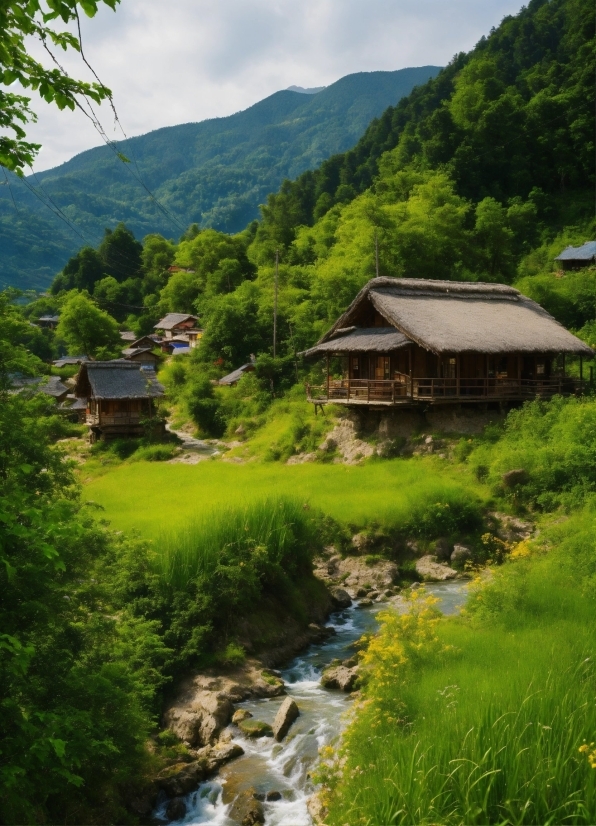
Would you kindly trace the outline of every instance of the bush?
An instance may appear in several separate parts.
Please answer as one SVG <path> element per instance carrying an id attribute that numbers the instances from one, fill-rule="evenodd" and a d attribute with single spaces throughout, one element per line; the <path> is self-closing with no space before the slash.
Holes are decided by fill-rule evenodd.
<path id="1" fill-rule="evenodd" d="M 194 377 L 187 390 L 186 399 L 189 412 L 193 420 L 203 434 L 208 436 L 221 437 L 224 433 L 227 426 L 221 413 L 219 400 L 215 396 L 213 386 L 208 378 L 204 376 Z"/>
<path id="2" fill-rule="evenodd" d="M 173 444 L 154 444 L 138 448 L 134 453 L 132 457 L 132 461 L 167 461 L 173 458 L 177 452 L 177 447 Z"/>

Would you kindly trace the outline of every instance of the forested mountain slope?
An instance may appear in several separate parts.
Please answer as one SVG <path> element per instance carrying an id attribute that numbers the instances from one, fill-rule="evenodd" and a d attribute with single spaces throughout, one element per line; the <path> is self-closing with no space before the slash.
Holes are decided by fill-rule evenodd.
<path id="1" fill-rule="evenodd" d="M 244 111 L 228 117 L 160 129 L 120 143 L 117 148 L 132 162 L 124 165 L 106 145 L 82 153 L 61 166 L 30 178 L 28 182 L 61 209 L 81 235 L 71 229 L 15 178 L 0 190 L 0 224 L 4 241 L 0 266 L 0 281 L 21 286 L 45 286 L 83 241 L 96 244 L 105 229 L 124 220 L 138 238 L 150 232 L 160 232 L 169 237 L 180 235 L 182 229 L 194 222 L 235 233 L 258 215 L 258 205 L 288 177 L 293 178 L 329 157 L 354 145 L 372 119 L 440 71 L 438 67 L 429 66 L 389 72 L 356 73 L 343 78 L 318 93 L 308 95 L 288 90 L 280 91 Z M 153 192 L 173 218 L 168 217 L 154 202 L 143 185 Z"/>
<path id="2" fill-rule="evenodd" d="M 270 198 L 265 222 L 275 239 L 286 244 L 294 238 L 296 225 L 311 225 L 335 204 L 348 202 L 371 185 L 379 170 L 379 159 L 385 151 L 393 150 L 393 168 L 443 169 L 454 181 L 458 194 L 477 202 L 490 195 L 502 203 L 513 197 L 527 198 L 533 190 L 550 222 L 567 218 L 559 213 L 563 204 L 580 213 L 593 212 L 594 150 L 593 79 L 594 75 L 594 6 L 585 0 L 532 0 L 516 17 L 508 17 L 468 54 L 460 54 L 433 80 L 418 88 L 372 123 L 354 149 L 326 160 L 318 170 L 305 172 L 293 183 L 286 182 L 279 193 Z"/>

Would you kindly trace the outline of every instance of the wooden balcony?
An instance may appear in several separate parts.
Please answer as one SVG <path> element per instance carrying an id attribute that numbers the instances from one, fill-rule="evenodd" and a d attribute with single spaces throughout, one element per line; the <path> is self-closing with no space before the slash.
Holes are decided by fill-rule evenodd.
<path id="1" fill-rule="evenodd" d="M 485 378 L 411 378 L 403 374 L 394 380 L 330 379 L 326 385 L 316 386 L 307 385 L 307 399 L 316 404 L 373 405 L 377 406 L 408 405 L 423 403 L 456 403 L 498 401 L 520 401 L 538 398 L 550 398 L 556 395 L 578 395 L 582 393 L 586 384 L 583 380 L 566 377 L 556 377 L 539 379 Z"/>

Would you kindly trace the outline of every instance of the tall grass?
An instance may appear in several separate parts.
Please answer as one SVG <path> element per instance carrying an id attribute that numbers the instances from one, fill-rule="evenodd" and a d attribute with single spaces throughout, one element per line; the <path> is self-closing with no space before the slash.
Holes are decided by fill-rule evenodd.
<path id="1" fill-rule="evenodd" d="M 473 595 L 466 616 L 435 621 L 433 645 L 419 632 L 409 646 L 397 643 L 407 637 L 410 620 L 387 619 L 376 645 L 386 659 L 371 658 L 371 678 L 364 690 L 365 702 L 346 733 L 342 755 L 346 761 L 331 778 L 331 826 L 370 824 L 593 824 L 596 820 L 596 772 L 590 744 L 596 740 L 596 603 L 593 598 L 595 562 L 594 513 L 585 513 L 546 530 L 540 552 L 507 564 Z"/>
<path id="2" fill-rule="evenodd" d="M 226 506 L 203 513 L 180 528 L 162 532 L 157 541 L 159 571 L 165 584 L 175 589 L 184 588 L 189 581 L 202 577 L 208 579 L 214 575 L 218 565 L 236 560 L 241 567 L 260 561 L 264 565 L 275 568 L 285 564 L 287 571 L 296 570 L 309 562 L 318 544 L 311 519 L 307 516 L 302 505 L 294 500 L 286 498 L 269 498 L 238 507 Z"/>

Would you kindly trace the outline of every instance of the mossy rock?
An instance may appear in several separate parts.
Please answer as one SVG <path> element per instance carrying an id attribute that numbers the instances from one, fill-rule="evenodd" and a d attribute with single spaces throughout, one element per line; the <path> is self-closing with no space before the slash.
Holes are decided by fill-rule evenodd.
<path id="1" fill-rule="evenodd" d="M 271 725 L 261 721 L 250 718 L 242 721 L 239 723 L 239 727 L 245 736 L 255 739 L 265 736 L 273 736 L 273 731 Z"/>

